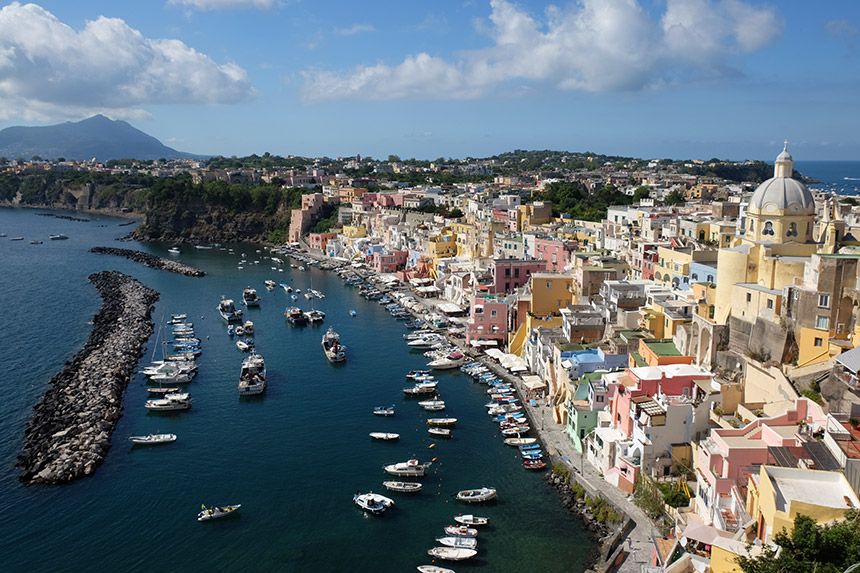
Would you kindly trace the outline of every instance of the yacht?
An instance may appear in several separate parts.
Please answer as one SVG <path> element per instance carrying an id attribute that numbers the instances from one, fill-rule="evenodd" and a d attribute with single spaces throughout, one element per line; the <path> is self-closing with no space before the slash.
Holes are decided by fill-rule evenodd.
<path id="1" fill-rule="evenodd" d="M 252 351 L 250 355 L 243 360 L 240 375 L 238 389 L 239 395 L 253 395 L 260 394 L 265 390 L 267 382 L 265 362 L 262 356 Z"/>
<path id="2" fill-rule="evenodd" d="M 156 411 L 166 411 L 187 410 L 191 408 L 191 401 L 189 393 L 173 393 L 166 394 L 164 398 L 147 400 L 144 406 L 148 409 Z"/>

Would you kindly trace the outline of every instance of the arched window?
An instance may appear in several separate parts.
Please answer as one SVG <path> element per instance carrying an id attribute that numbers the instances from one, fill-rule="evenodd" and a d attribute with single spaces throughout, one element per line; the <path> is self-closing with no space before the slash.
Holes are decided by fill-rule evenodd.
<path id="1" fill-rule="evenodd" d="M 789 237 L 796 237 L 798 236 L 797 225 L 794 221 L 789 224 L 788 230 L 786 234 Z"/>
<path id="2" fill-rule="evenodd" d="M 696 273 L 692 273 L 691 276 L 691 280 L 694 281 L 698 281 L 698 274 Z"/>
<path id="3" fill-rule="evenodd" d="M 713 283 L 714 282 L 714 278 L 713 275 L 707 275 L 707 282 Z"/>
<path id="4" fill-rule="evenodd" d="M 762 232 L 762 235 L 769 235 L 773 236 L 774 234 L 773 225 L 771 221 L 767 221 L 764 228 Z"/>
<path id="5" fill-rule="evenodd" d="M 655 279 L 658 281 L 662 281 L 662 277 L 660 272 L 656 272 L 655 275 Z"/>
<path id="6" fill-rule="evenodd" d="M 752 233 L 753 231 L 754 233 L 754 220 L 750 219 L 749 231 Z"/>

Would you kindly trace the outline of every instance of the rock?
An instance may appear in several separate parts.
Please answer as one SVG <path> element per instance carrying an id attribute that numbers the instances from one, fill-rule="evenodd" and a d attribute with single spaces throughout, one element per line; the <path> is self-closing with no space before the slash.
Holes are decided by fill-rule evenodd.
<path id="1" fill-rule="evenodd" d="M 200 277 L 205 276 L 206 272 L 174 261 L 131 249 L 124 249 L 104 247 L 92 247 L 89 252 L 104 254 L 109 254 L 124 257 L 155 269 L 164 270 L 188 276 Z M 116 317 L 117 320 L 123 320 L 123 317 Z"/>

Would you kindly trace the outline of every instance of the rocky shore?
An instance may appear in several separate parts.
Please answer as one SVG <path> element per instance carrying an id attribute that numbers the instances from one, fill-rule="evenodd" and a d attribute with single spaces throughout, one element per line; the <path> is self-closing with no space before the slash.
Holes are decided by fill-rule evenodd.
<path id="1" fill-rule="evenodd" d="M 106 247 L 94 247 L 89 250 L 94 253 L 114 255 L 124 257 L 152 268 L 171 272 L 188 276 L 199 277 L 205 276 L 205 271 L 167 259 L 166 259 L 136 250 Z"/>
<path id="2" fill-rule="evenodd" d="M 152 305 L 158 300 L 158 293 L 146 287 L 134 278 L 116 271 L 106 271 L 90 275 L 89 279 L 99 291 L 103 299 L 103 306 L 93 320 L 93 330 L 86 344 L 50 381 L 49 388 L 34 408 L 34 415 L 26 431 L 23 449 L 16 465 L 22 482 L 55 484 L 67 482 L 93 473 L 107 453 L 114 428 L 121 415 L 123 393 L 142 352 L 142 346 L 154 330 L 151 318 Z"/>

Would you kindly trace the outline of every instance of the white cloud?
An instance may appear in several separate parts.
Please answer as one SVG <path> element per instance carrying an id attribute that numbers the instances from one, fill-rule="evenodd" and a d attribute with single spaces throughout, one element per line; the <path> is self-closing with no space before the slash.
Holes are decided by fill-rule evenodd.
<path id="1" fill-rule="evenodd" d="M 222 10 L 245 9 L 271 9 L 275 4 L 275 0 L 169 0 L 169 4 L 185 5 L 200 10 Z"/>
<path id="2" fill-rule="evenodd" d="M 79 117 L 99 112 L 115 117 L 140 118 L 148 114 L 136 106 L 166 103 L 231 103 L 244 100 L 254 94 L 245 70 L 232 63 L 220 65 L 177 39 L 148 39 L 120 19 L 103 17 L 87 22 L 82 31 L 76 31 L 39 6 L 14 2 L 0 10 L 0 111 L 0 116 L 40 120 Z"/>
<path id="3" fill-rule="evenodd" d="M 365 24 L 356 24 L 348 28 L 344 28 L 336 29 L 335 33 L 342 36 L 350 36 L 355 35 L 360 33 L 371 32 L 375 32 L 375 27 L 371 25 Z"/>
<path id="4" fill-rule="evenodd" d="M 304 100 L 425 98 L 430 99 L 478 98 L 492 92 L 509 94 L 522 93 L 527 87 L 543 83 L 553 85 L 558 89 L 602 92 L 639 90 L 676 81 L 680 77 L 701 77 L 733 73 L 726 60 L 758 50 L 774 41 L 782 33 L 783 23 L 774 9 L 754 7 L 740 0 L 666 0 L 664 13 L 656 20 L 643 9 L 638 0 L 584 0 L 562 7 L 548 5 L 541 19 L 508 0 L 491 0 L 489 22 L 480 22 L 476 27 L 492 41 L 486 48 L 462 52 L 459 58 L 451 61 L 424 53 L 409 55 L 398 65 L 379 64 L 360 66 L 350 71 L 305 70 Z"/>

